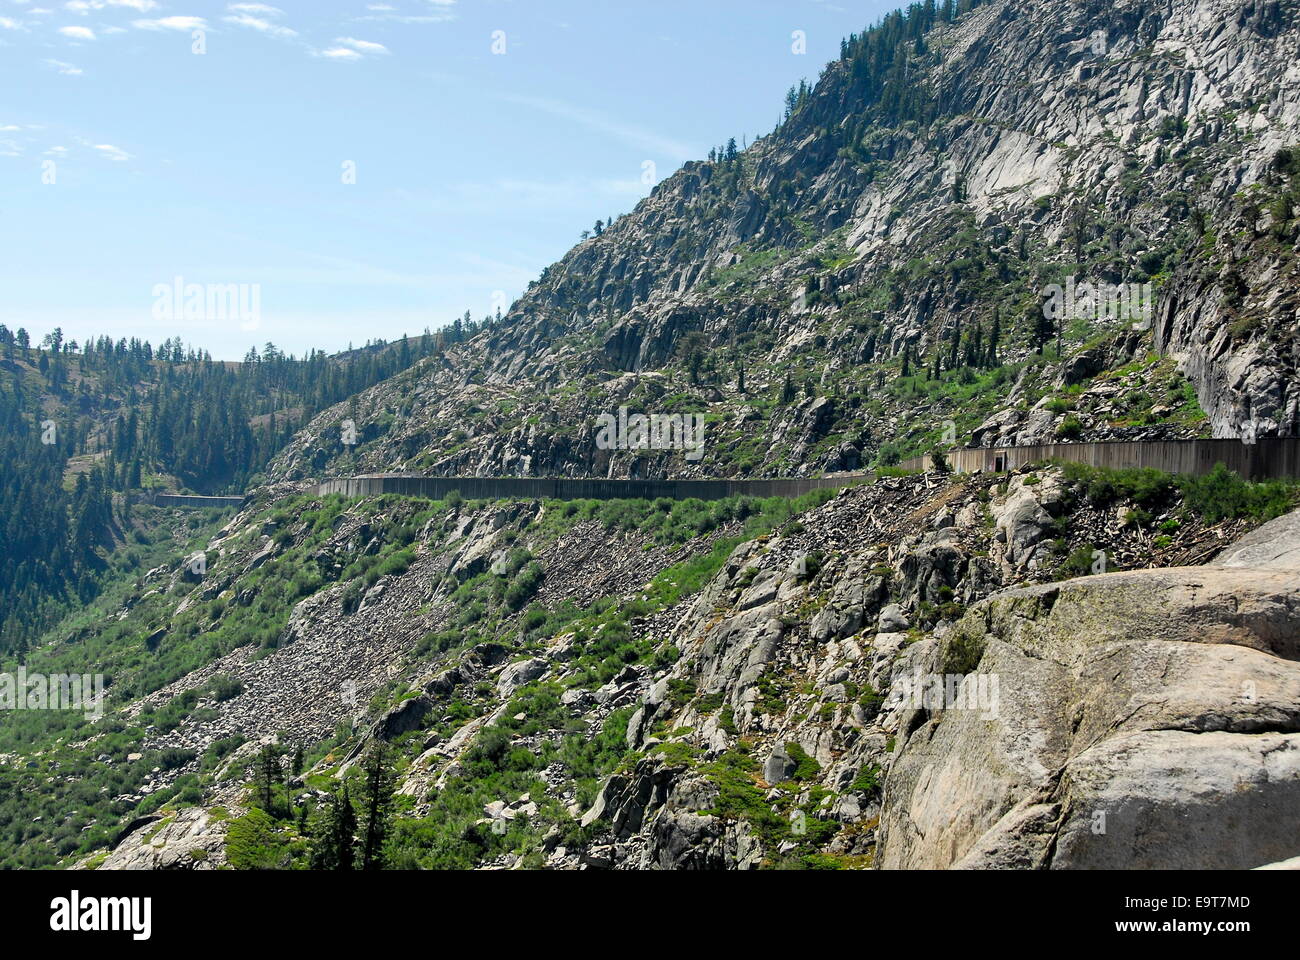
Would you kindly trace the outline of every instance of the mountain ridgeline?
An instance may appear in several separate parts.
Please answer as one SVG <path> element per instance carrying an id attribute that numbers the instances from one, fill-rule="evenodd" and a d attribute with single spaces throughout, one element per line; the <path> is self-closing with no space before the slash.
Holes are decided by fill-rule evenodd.
<path id="1" fill-rule="evenodd" d="M 354 408 L 376 436 L 345 452 L 335 441 L 339 409 L 324 411 L 278 456 L 269 473 L 280 480 L 359 469 L 410 469 L 449 474 L 664 476 L 790 475 L 876 463 L 927 450 L 953 431 L 959 444 L 1294 434 L 1300 429 L 1295 304 L 1298 99 L 1287 75 L 1296 52 L 1293 3 L 1053 3 L 987 3 L 954 17 L 919 4 L 850 40 L 814 86 L 791 93 L 789 118 L 749 148 L 686 164 L 637 207 L 548 269 L 499 323 L 456 349 L 440 367 L 425 365 L 357 397 Z M 624 405 L 649 412 L 705 414 L 711 444 L 702 460 L 597 448 L 596 417 Z M 1048 289 L 1088 285 L 1145 291 L 1143 315 L 1113 317 L 1085 301 L 1057 319 L 1043 318 Z M 1136 384 L 1129 374 L 1151 356 L 1158 361 Z"/>

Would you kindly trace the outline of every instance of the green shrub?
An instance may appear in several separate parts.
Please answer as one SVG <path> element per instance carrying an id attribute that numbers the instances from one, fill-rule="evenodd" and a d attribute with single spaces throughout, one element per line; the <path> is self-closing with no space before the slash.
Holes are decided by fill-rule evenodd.
<path id="1" fill-rule="evenodd" d="M 164 770 L 172 770 L 183 766 L 197 757 L 197 751 L 179 748 L 167 748 L 159 752 L 157 764 Z"/>
<path id="2" fill-rule="evenodd" d="M 414 560 L 414 549 L 407 548 L 396 552 L 389 556 L 378 566 L 376 579 L 383 576 L 399 576 L 406 573 Z"/>
<path id="3" fill-rule="evenodd" d="M 1067 579 L 1091 575 L 1094 562 L 1095 545 L 1087 544 L 1073 551 L 1070 555 L 1061 565 L 1058 572 L 1061 579 Z"/>
<path id="4" fill-rule="evenodd" d="M 882 790 L 882 770 L 879 764 L 870 763 L 863 766 L 850 787 L 851 791 L 866 794 L 869 802 L 879 797 Z"/>
<path id="5" fill-rule="evenodd" d="M 791 779 L 797 782 L 805 781 L 814 779 L 821 769 L 820 764 L 797 743 L 788 741 L 785 745 L 786 751 L 790 757 L 796 764 L 796 768 L 791 775 Z"/>
<path id="6" fill-rule="evenodd" d="M 221 702 L 225 702 L 239 696 L 244 690 L 241 682 L 227 674 L 217 674 L 212 677 L 200 689 L 202 696 Z"/>
<path id="7" fill-rule="evenodd" d="M 206 772 L 214 771 L 223 759 L 246 742 L 246 738 L 240 734 L 235 734 L 229 737 L 212 742 L 204 753 L 201 768 Z"/>
<path id="8" fill-rule="evenodd" d="M 1081 487 L 1084 495 L 1092 505 L 1099 507 L 1110 506 L 1122 500 L 1129 500 L 1146 509 L 1158 507 L 1170 499 L 1176 488 L 1174 476 L 1148 467 L 1112 470 L 1071 463 L 1065 465 L 1065 474 L 1068 480 Z"/>
<path id="9" fill-rule="evenodd" d="M 287 839 L 280 833 L 275 822 L 269 815 L 254 807 L 245 815 L 230 822 L 226 836 L 226 850 L 229 863 L 235 870 L 268 870 L 281 869 L 287 865 L 289 856 Z"/>
<path id="10" fill-rule="evenodd" d="M 669 680 L 668 697 L 669 703 L 675 707 L 682 707 L 693 698 L 698 690 L 694 681 L 687 678 L 673 678 Z"/>
<path id="11" fill-rule="evenodd" d="M 1056 430 L 1056 436 L 1060 439 L 1070 441 L 1076 441 L 1082 436 L 1084 429 L 1082 422 L 1076 417 L 1072 415 L 1065 418 Z"/>
<path id="12" fill-rule="evenodd" d="M 1220 463 L 1208 474 L 1201 477 L 1183 477 L 1178 481 L 1187 509 L 1211 524 L 1227 519 L 1250 518 L 1263 521 L 1275 518 L 1289 512 L 1296 504 L 1297 485 L 1283 481 L 1269 481 L 1261 483 L 1249 483 Z"/>
<path id="13" fill-rule="evenodd" d="M 504 601 L 511 611 L 521 610 L 525 605 L 536 593 L 539 588 L 544 577 L 544 572 L 540 564 L 535 561 L 530 561 L 517 575 L 505 592 Z"/>
<path id="14" fill-rule="evenodd" d="M 886 698 L 872 686 L 868 684 L 865 688 L 859 700 L 859 704 L 865 716 L 866 722 L 870 723 L 882 711 Z"/>
<path id="15" fill-rule="evenodd" d="M 943 670 L 944 674 L 968 675 L 976 669 L 984 653 L 985 645 L 984 639 L 959 630 L 946 641 L 943 648 Z"/>
<path id="16" fill-rule="evenodd" d="M 531 607 L 521 616 L 520 623 L 520 630 L 524 633 L 528 633 L 540 627 L 545 624 L 548 618 L 545 610 L 539 607 Z"/>
<path id="17" fill-rule="evenodd" d="M 353 581 L 345 588 L 341 598 L 341 606 L 345 614 L 351 615 L 356 611 L 360 604 L 362 596 L 362 587 L 359 582 Z"/>

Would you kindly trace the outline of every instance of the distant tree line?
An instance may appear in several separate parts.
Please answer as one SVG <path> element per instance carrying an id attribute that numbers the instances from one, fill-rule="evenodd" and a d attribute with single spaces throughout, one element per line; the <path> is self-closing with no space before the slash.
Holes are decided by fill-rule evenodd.
<path id="1" fill-rule="evenodd" d="M 92 600 L 104 565 L 95 548 L 108 545 L 129 524 L 129 493 L 148 487 L 157 475 L 175 476 L 185 488 L 204 494 L 241 491 L 314 414 L 470 337 L 496 320 L 472 321 L 468 314 L 438 332 L 391 342 L 377 340 L 334 357 L 313 349 L 301 360 L 269 343 L 249 351 L 242 363 L 223 363 L 173 337 L 155 347 L 140 339 L 97 337 L 79 346 L 57 328 L 36 344 L 27 330 L 0 327 L 0 613 L 0 654 L 20 649 L 74 605 Z"/>

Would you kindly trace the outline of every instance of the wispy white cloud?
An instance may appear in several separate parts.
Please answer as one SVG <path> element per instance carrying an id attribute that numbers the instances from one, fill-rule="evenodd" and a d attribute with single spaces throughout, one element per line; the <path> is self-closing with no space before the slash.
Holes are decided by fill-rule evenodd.
<path id="1" fill-rule="evenodd" d="M 228 5 L 227 9 L 232 12 L 266 16 L 283 16 L 283 11 L 276 7 L 261 3 L 236 3 Z"/>
<path id="2" fill-rule="evenodd" d="M 8 17 L 0 17 L 0 29 L 15 31 L 24 30 L 26 29 L 24 25 L 18 21 Z"/>
<path id="3" fill-rule="evenodd" d="M 117 162 L 124 162 L 130 159 L 130 154 L 123 150 L 111 144 L 100 144 L 93 145 L 93 149 L 97 151 L 108 159 Z"/>
<path id="4" fill-rule="evenodd" d="M 46 59 L 42 62 L 50 68 L 62 75 L 69 76 L 79 76 L 83 74 L 83 70 L 75 65 L 62 61 L 54 59 Z"/>
<path id="5" fill-rule="evenodd" d="M 453 9 L 457 0 L 425 0 L 424 9 L 428 12 L 404 14 L 391 4 L 382 2 L 368 4 L 366 8 L 370 13 L 354 18 L 359 22 L 373 21 L 407 23 L 441 23 L 457 19 Z"/>
<path id="6" fill-rule="evenodd" d="M 297 32 L 293 29 L 272 23 L 268 20 L 245 13 L 223 17 L 223 21 L 254 30 L 270 36 L 282 37 L 286 38 L 297 36 Z M 241 5 L 245 6 L 256 6 L 254 5 Z"/>
<path id="7" fill-rule="evenodd" d="M 132 21 L 132 25 L 138 29 L 157 31 L 163 30 L 190 31 L 207 27 L 206 18 L 193 16 L 170 16 L 156 19 L 141 19 Z"/>
<path id="8" fill-rule="evenodd" d="M 62 35 L 71 39 L 92 41 L 96 39 L 96 36 L 92 29 L 82 26 L 64 26 L 58 28 L 58 32 Z"/>
<path id="9" fill-rule="evenodd" d="M 386 46 L 380 43 L 347 37 L 345 38 L 337 38 L 334 43 L 344 46 L 349 47 L 365 54 L 386 54 L 389 52 Z"/>
<path id="10" fill-rule="evenodd" d="M 356 60 L 368 55 L 385 55 L 390 52 L 386 46 L 380 43 L 348 37 L 342 37 L 335 40 L 335 45 L 319 52 L 318 56 L 339 60 Z"/>
<path id="11" fill-rule="evenodd" d="M 84 16 L 93 11 L 97 11 L 109 8 L 122 8 L 129 9 L 142 13 L 150 11 L 158 7 L 156 0 L 71 0 L 65 4 L 65 9 Z"/>

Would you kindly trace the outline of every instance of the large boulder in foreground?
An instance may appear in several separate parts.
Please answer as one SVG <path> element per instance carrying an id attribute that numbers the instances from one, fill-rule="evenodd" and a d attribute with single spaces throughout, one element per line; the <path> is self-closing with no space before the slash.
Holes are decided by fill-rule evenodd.
<path id="1" fill-rule="evenodd" d="M 1004 592 L 974 607 L 947 638 L 917 643 L 898 671 L 944 674 L 974 672 L 998 678 L 996 710 L 896 707 L 899 734 L 886 786 L 877 865 L 888 868 L 1252 868 L 1300 856 L 1300 586 L 1300 571 L 1288 567 L 1286 549 L 1261 554 L 1269 539 L 1249 538 L 1226 552 L 1227 566 L 1135 571 Z M 1232 560 L 1260 559 L 1265 566 L 1230 565 Z"/>

